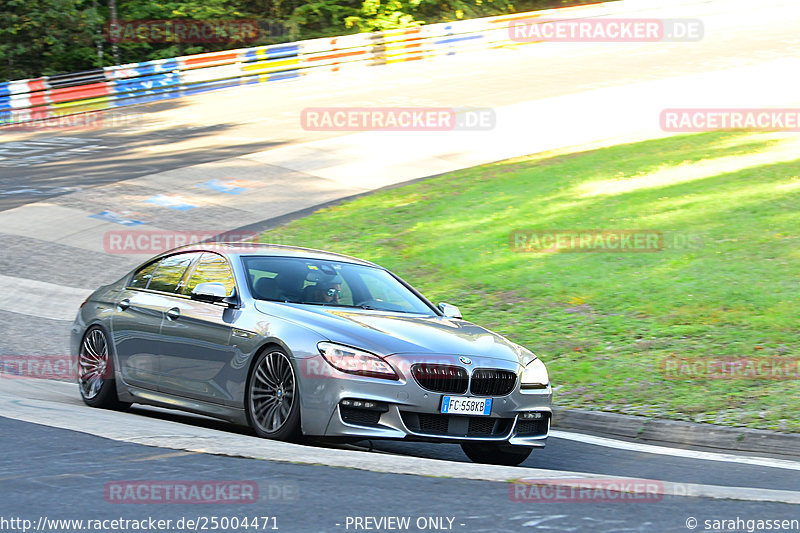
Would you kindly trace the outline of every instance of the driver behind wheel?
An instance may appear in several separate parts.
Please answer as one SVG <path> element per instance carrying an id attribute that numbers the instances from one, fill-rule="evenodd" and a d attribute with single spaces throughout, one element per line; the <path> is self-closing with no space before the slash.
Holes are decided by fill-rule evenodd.
<path id="1" fill-rule="evenodd" d="M 314 287 L 313 296 L 315 302 L 324 303 L 339 303 L 342 294 L 341 287 L 341 283 L 331 282 L 323 282 L 321 281 Z"/>

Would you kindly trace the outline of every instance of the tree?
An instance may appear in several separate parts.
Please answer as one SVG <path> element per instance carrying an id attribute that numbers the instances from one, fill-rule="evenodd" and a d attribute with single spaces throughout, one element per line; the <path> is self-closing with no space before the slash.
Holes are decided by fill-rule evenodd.
<path id="1" fill-rule="evenodd" d="M 0 7 L 0 20 L 4 21 L 0 29 L 0 79 L 19 79 L 79 70 L 99 66 L 92 30 L 101 23 L 90 0 L 5 0 Z"/>
<path id="2" fill-rule="evenodd" d="M 593 2 L 597 0 L 0 0 L 0 80 L 27 78 L 78 71 L 115 64 L 137 62 L 228 49 L 319 37 L 335 36 L 360 31 L 376 31 L 524 11 Z M 105 25 L 115 19 L 121 21 L 184 19 L 217 21 L 227 19 L 258 19 L 262 31 L 257 40 L 204 43 L 166 42 L 110 42 Z"/>

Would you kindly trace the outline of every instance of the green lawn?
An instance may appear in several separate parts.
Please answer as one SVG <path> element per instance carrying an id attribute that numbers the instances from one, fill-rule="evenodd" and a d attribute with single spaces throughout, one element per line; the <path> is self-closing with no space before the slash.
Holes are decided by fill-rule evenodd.
<path id="1" fill-rule="evenodd" d="M 557 405 L 796 432 L 800 431 L 800 387 L 797 379 L 667 379 L 661 367 L 665 358 L 800 358 L 800 139 L 789 135 L 729 132 L 688 135 L 574 153 L 544 154 L 460 171 L 374 194 L 331 207 L 264 234 L 260 240 L 332 250 L 372 260 L 398 273 L 435 302 L 446 301 L 460 306 L 465 318 L 495 330 L 537 353 L 549 366 Z M 663 232 L 665 249 L 654 253 L 523 253 L 512 251 L 508 236 L 515 229 L 555 230 L 612 229 L 643 229 Z"/>

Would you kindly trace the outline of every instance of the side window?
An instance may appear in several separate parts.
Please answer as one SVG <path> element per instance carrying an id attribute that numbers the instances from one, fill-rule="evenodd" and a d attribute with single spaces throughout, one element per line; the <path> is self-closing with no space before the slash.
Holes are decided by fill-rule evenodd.
<path id="1" fill-rule="evenodd" d="M 233 275 L 230 267 L 226 259 L 218 254 L 205 252 L 195 268 L 182 292 L 184 295 L 190 295 L 192 291 L 199 283 L 210 282 L 216 282 L 224 284 L 229 297 L 233 294 L 235 285 Z"/>
<path id="2" fill-rule="evenodd" d="M 134 275 L 128 286 L 134 288 L 146 289 L 155 270 L 159 263 L 159 261 L 154 261 L 138 270 Z"/>
<path id="3" fill-rule="evenodd" d="M 151 290 L 171 293 L 175 292 L 187 268 L 199 254 L 197 253 L 184 253 L 167 257 L 161 260 L 147 288 Z"/>
<path id="4" fill-rule="evenodd" d="M 248 268 L 248 272 L 250 281 L 250 290 L 254 297 L 258 299 L 271 300 L 279 300 L 280 296 L 276 277 L 278 273 L 265 270 L 252 268 Z"/>

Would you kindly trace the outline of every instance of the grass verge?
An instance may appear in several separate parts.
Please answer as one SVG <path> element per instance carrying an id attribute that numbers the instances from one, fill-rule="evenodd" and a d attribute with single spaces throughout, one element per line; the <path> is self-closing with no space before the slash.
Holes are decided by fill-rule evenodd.
<path id="1" fill-rule="evenodd" d="M 689 376 L 685 364 L 703 358 L 761 362 L 800 357 L 800 143 L 797 136 L 761 133 L 721 132 L 682 136 L 567 154 L 542 154 L 459 171 L 332 206 L 262 235 L 261 240 L 331 250 L 372 260 L 398 273 L 433 300 L 459 304 L 466 319 L 484 325 L 533 350 L 548 364 L 558 405 L 800 433 L 800 386 L 797 378 L 711 379 L 707 367 Z M 548 233 L 557 230 L 648 230 L 662 233 L 664 250 L 650 253 L 618 253 L 516 252 L 510 244 L 509 235 L 520 228 Z M 678 373 L 669 373 L 665 364 L 682 364 Z"/>

